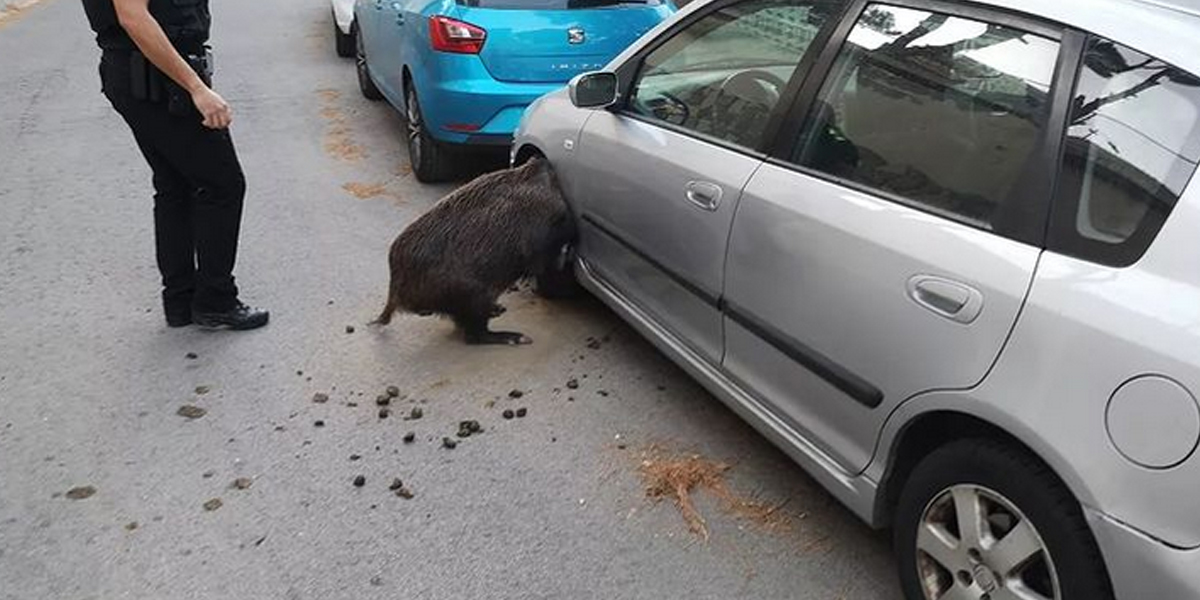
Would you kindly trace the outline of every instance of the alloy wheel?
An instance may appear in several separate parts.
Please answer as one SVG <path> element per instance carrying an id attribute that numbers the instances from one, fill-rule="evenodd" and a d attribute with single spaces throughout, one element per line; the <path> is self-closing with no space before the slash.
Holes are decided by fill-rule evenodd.
<path id="1" fill-rule="evenodd" d="M 939 494 L 925 507 L 916 537 L 918 573 L 926 600 L 1062 600 L 1059 578 L 1046 545 L 1031 521 L 1009 500 L 997 492 L 978 485 L 961 484 L 950 487 Z"/>
<path id="2" fill-rule="evenodd" d="M 367 66 L 367 60 L 363 38 L 360 30 L 355 26 L 355 40 L 356 50 L 355 59 L 357 72 L 360 82 L 368 79 Z"/>
<path id="3" fill-rule="evenodd" d="M 407 91 L 406 106 L 406 124 L 410 157 L 410 161 L 415 167 L 421 163 L 423 147 L 423 127 L 420 110 L 414 88 L 410 84 Z"/>

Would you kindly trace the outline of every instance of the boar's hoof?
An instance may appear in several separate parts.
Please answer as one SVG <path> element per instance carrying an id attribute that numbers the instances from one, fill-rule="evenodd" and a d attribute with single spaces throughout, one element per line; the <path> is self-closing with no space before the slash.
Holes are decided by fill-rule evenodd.
<path id="1" fill-rule="evenodd" d="M 482 332 L 472 332 L 466 334 L 466 343 L 473 345 L 524 345 L 532 343 L 532 339 L 518 332 L 494 331 L 486 331 Z"/>

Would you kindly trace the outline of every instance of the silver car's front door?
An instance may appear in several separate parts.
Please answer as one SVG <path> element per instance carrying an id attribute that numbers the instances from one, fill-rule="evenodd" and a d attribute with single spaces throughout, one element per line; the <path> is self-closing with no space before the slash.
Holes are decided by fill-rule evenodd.
<path id="1" fill-rule="evenodd" d="M 870 5 L 839 54 L 803 128 L 791 165 L 764 165 L 746 187 L 731 236 L 727 283 L 726 372 L 756 394 L 775 414 L 811 440 L 849 474 L 866 468 L 883 422 L 898 403 L 926 390 L 969 388 L 982 380 L 998 355 L 1021 309 L 1040 255 L 1052 170 L 1039 161 L 1046 146 L 1057 143 L 1051 126 L 1052 88 L 1060 45 L 1057 32 L 1036 27 L 1035 32 L 961 15 Z"/>
<path id="2" fill-rule="evenodd" d="M 582 230 L 580 254 L 590 269 L 706 359 L 717 365 L 724 349 L 720 308 L 728 235 L 742 188 L 763 161 L 757 151 L 767 138 L 767 126 L 814 37 L 843 7 L 839 0 L 750 0 L 708 9 L 677 31 L 667 33 L 639 63 L 637 76 L 629 88 L 627 104 L 618 110 L 598 112 L 589 119 L 575 147 L 577 174 L 570 186 L 580 199 Z"/>
<path id="3" fill-rule="evenodd" d="M 589 268 L 714 364 L 719 362 L 722 348 L 721 319 L 717 301 L 723 284 L 724 256 L 732 218 L 741 190 L 761 160 L 656 126 L 604 112 L 591 117 L 580 142 L 580 159 L 584 165 L 604 165 L 604 172 L 590 173 L 583 212 L 580 252 Z"/>

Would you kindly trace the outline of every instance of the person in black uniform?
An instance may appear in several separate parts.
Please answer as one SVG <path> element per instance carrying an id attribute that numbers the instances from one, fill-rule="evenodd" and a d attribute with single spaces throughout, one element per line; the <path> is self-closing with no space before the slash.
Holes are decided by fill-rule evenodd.
<path id="1" fill-rule="evenodd" d="M 84 8 L 102 52 L 100 72 L 103 93 L 127 123 L 153 172 L 156 255 L 163 282 L 162 300 L 169 327 L 192 325 L 240 330 L 258 328 L 268 323 L 269 313 L 242 304 L 232 273 L 235 262 L 246 182 L 228 130 L 233 118 L 228 103 L 211 88 L 211 57 L 207 45 L 211 22 L 208 0 L 83 0 Z"/>

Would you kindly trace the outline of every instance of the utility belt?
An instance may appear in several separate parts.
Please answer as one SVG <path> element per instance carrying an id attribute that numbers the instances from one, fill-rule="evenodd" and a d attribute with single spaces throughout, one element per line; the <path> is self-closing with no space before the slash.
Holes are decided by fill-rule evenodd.
<path id="1" fill-rule="evenodd" d="M 177 116 L 189 116 L 198 114 L 188 92 L 155 66 L 139 50 L 132 50 L 129 55 L 130 65 L 130 94 L 136 100 L 154 103 L 166 103 L 170 114 Z M 213 61 L 211 49 L 204 45 L 200 53 L 180 53 L 184 60 L 196 73 L 206 85 L 211 86 L 213 74 Z"/>

